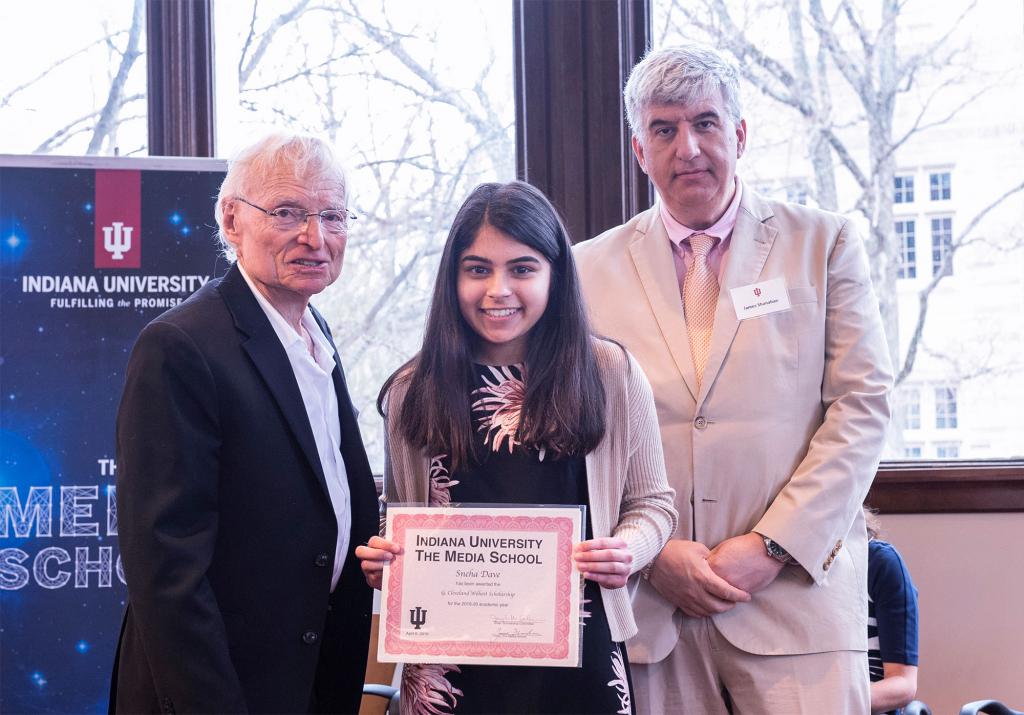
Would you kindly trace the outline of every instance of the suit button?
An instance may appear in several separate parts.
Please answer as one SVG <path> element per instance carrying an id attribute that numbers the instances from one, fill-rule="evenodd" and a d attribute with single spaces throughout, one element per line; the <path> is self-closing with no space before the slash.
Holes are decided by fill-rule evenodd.
<path id="1" fill-rule="evenodd" d="M 318 639 L 318 634 L 312 631 L 308 631 L 303 634 L 302 639 L 304 643 L 308 645 L 312 645 L 316 643 Z"/>
<path id="2" fill-rule="evenodd" d="M 703 416 L 699 416 L 694 420 L 694 425 L 697 429 L 702 430 L 706 428 L 708 424 L 707 419 Z"/>
<path id="3" fill-rule="evenodd" d="M 328 564 L 329 560 L 329 554 L 321 552 L 323 553 L 318 554 L 315 560 L 315 566 L 320 567 L 324 567 Z"/>

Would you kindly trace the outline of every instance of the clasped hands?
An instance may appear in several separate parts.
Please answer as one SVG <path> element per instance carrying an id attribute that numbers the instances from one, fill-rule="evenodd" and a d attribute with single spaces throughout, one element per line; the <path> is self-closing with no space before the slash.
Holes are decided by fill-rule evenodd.
<path id="1" fill-rule="evenodd" d="M 728 611 L 738 603 L 749 601 L 752 594 L 766 587 L 778 576 L 784 565 L 767 554 L 761 535 L 749 533 L 725 540 L 712 550 L 698 542 L 676 539 L 670 540 L 658 556 L 650 575 L 650 582 L 661 595 L 674 604 L 687 616 L 702 617 Z"/>
<path id="2" fill-rule="evenodd" d="M 624 539 L 617 537 L 605 537 L 580 542 L 574 545 L 573 557 L 580 572 L 587 578 L 606 588 L 618 588 L 625 585 L 631 572 L 632 556 Z M 384 566 L 404 551 L 399 544 L 374 535 L 367 544 L 358 546 L 355 550 L 355 555 L 360 561 L 361 568 L 368 584 L 373 588 L 381 588 Z"/>

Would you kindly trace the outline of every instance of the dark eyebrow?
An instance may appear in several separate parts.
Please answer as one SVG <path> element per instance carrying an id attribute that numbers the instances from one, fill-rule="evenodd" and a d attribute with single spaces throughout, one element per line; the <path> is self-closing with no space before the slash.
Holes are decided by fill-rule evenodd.
<path id="1" fill-rule="evenodd" d="M 489 259 L 471 254 L 467 254 L 460 258 L 461 262 L 478 262 L 491 265 L 494 263 Z M 524 257 L 515 258 L 508 261 L 509 264 L 528 263 L 540 265 L 540 261 L 536 258 L 532 256 L 522 256 Z"/>

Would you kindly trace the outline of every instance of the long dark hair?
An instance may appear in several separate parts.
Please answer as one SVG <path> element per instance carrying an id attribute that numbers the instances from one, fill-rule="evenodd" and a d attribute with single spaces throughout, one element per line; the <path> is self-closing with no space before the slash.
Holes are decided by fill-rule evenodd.
<path id="1" fill-rule="evenodd" d="M 605 394 L 594 353 L 591 332 L 583 302 L 568 235 L 554 207 L 540 191 L 524 182 L 480 184 L 466 199 L 455 218 L 442 254 L 421 351 L 387 380 L 378 397 L 378 410 L 383 414 L 387 395 L 397 380 L 409 383 L 403 404 L 388 406 L 401 411 L 396 415 L 399 433 L 413 446 L 449 456 L 452 471 L 469 464 L 474 454 L 470 394 L 474 378 L 472 364 L 473 348 L 479 338 L 461 315 L 457 293 L 458 261 L 485 223 L 542 254 L 551 265 L 552 277 L 546 309 L 529 334 L 524 369 L 526 393 L 521 411 L 517 441 L 534 448 L 548 447 L 560 454 L 587 454 L 598 445 L 605 431 Z"/>

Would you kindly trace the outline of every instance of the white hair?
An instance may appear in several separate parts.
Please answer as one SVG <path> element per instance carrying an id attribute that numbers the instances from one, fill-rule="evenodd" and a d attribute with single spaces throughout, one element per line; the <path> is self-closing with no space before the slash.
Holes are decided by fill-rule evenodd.
<path id="1" fill-rule="evenodd" d="M 339 185 L 343 199 L 347 192 L 344 171 L 329 144 L 321 139 L 310 136 L 286 133 L 274 133 L 239 151 L 229 163 L 228 171 L 220 188 L 215 207 L 215 217 L 218 228 L 217 236 L 225 256 L 233 262 L 237 258 L 234 249 L 223 232 L 224 202 L 233 198 L 248 197 L 258 190 L 262 181 L 271 175 L 290 174 L 300 181 L 325 181 Z"/>
<path id="2" fill-rule="evenodd" d="M 741 119 L 739 71 L 736 65 L 716 50 L 706 45 L 686 44 L 649 52 L 632 70 L 624 90 L 627 119 L 633 134 L 643 138 L 642 115 L 653 104 L 691 104 L 696 101 L 713 98 L 720 93 L 728 116 L 737 125 Z"/>

